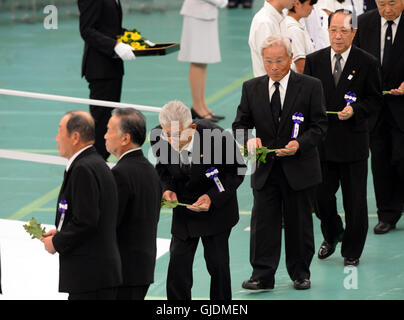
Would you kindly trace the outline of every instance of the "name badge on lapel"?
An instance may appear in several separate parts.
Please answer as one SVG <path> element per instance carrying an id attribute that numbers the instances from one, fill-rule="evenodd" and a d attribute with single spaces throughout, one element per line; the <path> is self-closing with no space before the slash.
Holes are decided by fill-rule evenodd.
<path id="1" fill-rule="evenodd" d="M 304 118 L 302 113 L 297 113 L 299 112 L 292 114 L 292 120 L 294 123 L 294 124 L 291 137 L 293 139 L 297 138 L 299 131 L 299 127 L 302 122 L 304 122 Z"/>
<path id="2" fill-rule="evenodd" d="M 206 169 L 206 174 L 207 178 L 212 179 L 215 183 L 217 187 L 219 192 L 221 192 L 225 191 L 225 190 L 219 178 L 218 179 L 218 175 L 219 171 L 214 167 L 212 167 L 207 170 Z"/>
<path id="3" fill-rule="evenodd" d="M 61 215 L 57 229 L 59 232 L 61 229 L 64 221 L 66 210 L 67 212 L 68 206 L 67 201 L 65 200 L 61 200 L 61 201 L 58 205 L 58 210 L 61 214 Z"/>

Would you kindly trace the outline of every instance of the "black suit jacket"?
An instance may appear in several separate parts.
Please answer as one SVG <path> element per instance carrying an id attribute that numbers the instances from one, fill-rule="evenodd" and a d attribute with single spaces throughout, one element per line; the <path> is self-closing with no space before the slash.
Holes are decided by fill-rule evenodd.
<path id="1" fill-rule="evenodd" d="M 122 7 L 114 0 L 78 0 L 78 4 L 80 15 L 80 33 L 85 43 L 82 65 L 82 76 L 85 76 L 87 80 L 100 79 L 111 79 L 120 78 L 124 75 L 123 61 L 115 55 L 114 49 L 117 39 L 117 35 L 123 34 L 125 30 L 121 27 L 122 21 Z"/>
<path id="2" fill-rule="evenodd" d="M 114 176 L 117 183 L 119 203 L 119 209 L 117 230 L 118 244 L 122 260 L 123 286 L 137 286 L 151 284 L 154 280 L 154 272 L 157 248 L 156 247 L 157 228 L 160 212 L 162 190 L 159 177 L 155 169 L 152 165 L 143 155 L 142 150 L 137 150 L 124 155 L 118 162 L 112 170 Z"/>
<path id="3" fill-rule="evenodd" d="M 343 96 L 349 92 L 356 93 L 357 101 L 351 104 L 355 114 L 348 120 L 341 121 L 336 114 L 329 114 L 328 119 L 329 125 L 325 141 L 322 144 L 321 151 L 321 156 L 322 160 L 341 162 L 346 162 L 357 161 L 367 159 L 369 152 L 369 130 L 368 117 L 372 118 L 372 127 L 382 104 L 380 69 L 378 61 L 371 55 L 353 45 L 341 75 L 337 86 L 335 86 L 331 67 L 331 48 L 328 47 L 313 53 L 306 57 L 305 69 L 304 73 L 322 80 L 326 101 L 326 107 L 328 111 L 341 111 L 347 104 Z"/>
<path id="4" fill-rule="evenodd" d="M 198 133 L 194 135 L 194 145 L 192 155 L 192 163 L 191 172 L 189 177 L 182 173 L 178 162 L 179 156 L 167 141 L 160 139 L 161 127 L 159 126 L 152 130 L 150 139 L 157 161 L 156 168 L 162 182 L 163 190 L 170 190 L 176 192 L 179 202 L 191 204 L 204 194 L 208 194 L 212 202 L 209 211 L 198 213 L 189 210 L 185 207 L 179 206 L 173 209 L 172 234 L 182 239 L 193 237 L 214 235 L 230 230 L 239 220 L 239 211 L 237 199 L 237 189 L 243 180 L 246 168 L 238 148 L 231 134 L 207 120 L 196 121 Z M 224 187 L 225 191 L 219 192 L 214 182 L 206 176 L 206 171 L 213 166 L 219 171 L 219 178 Z M 230 164 L 226 164 L 226 155 Z M 216 130 L 212 136 L 212 130 Z"/>
<path id="5" fill-rule="evenodd" d="M 269 76 L 262 76 L 247 81 L 243 84 L 241 101 L 232 127 L 237 140 L 245 145 L 248 139 L 253 136 L 247 132 L 255 127 L 257 137 L 261 139 L 263 145 L 271 149 L 285 147 L 291 139 L 293 126 L 292 116 L 296 113 L 303 113 L 304 121 L 300 126 L 299 133 L 296 139 L 299 143 L 300 147 L 297 153 L 293 156 L 278 158 L 282 166 L 289 184 L 293 190 L 302 190 L 320 183 L 321 179 L 320 161 L 317 147 L 324 136 L 327 128 L 327 119 L 321 82 L 317 79 L 304 75 L 296 74 L 291 70 L 278 131 L 275 130 L 269 97 Z M 265 184 L 274 162 L 274 153 L 267 155 L 267 163 L 259 165 L 251 178 L 251 186 L 255 189 L 261 189 Z M 243 137 L 238 137 L 241 132 Z"/>
<path id="6" fill-rule="evenodd" d="M 379 62 L 381 61 L 380 56 L 381 45 L 380 41 L 381 37 L 381 18 L 377 9 L 364 13 L 358 17 L 358 30 L 354 39 L 354 44 L 377 58 Z M 403 57 L 404 49 L 404 16 L 402 12 L 400 21 L 395 36 L 391 57 L 386 66 L 382 66 L 382 86 L 383 90 L 389 90 L 398 88 L 404 80 L 404 61 Z M 384 102 L 391 112 L 396 124 L 404 132 L 404 96 L 384 95 Z"/>
<path id="7" fill-rule="evenodd" d="M 59 194 L 55 225 L 58 226 L 61 216 L 59 205 L 64 199 L 67 204 L 67 209 L 61 230 L 53 238 L 53 244 L 59 255 L 60 266 L 59 283 L 59 292 L 78 293 L 92 291 L 102 288 L 116 287 L 122 282 L 121 265 L 116 234 L 116 227 L 118 208 L 118 198 L 116 185 L 113 175 L 105 162 L 97 152 L 93 146 L 84 151 L 74 160 L 65 177 Z"/>

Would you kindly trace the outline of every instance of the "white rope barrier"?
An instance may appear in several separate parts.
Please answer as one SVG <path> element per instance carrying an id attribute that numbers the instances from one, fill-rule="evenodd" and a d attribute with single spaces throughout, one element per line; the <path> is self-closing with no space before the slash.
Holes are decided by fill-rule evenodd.
<path id="1" fill-rule="evenodd" d="M 15 160 L 25 161 L 46 164 L 66 166 L 67 165 L 67 161 L 65 158 L 58 156 L 47 155 L 28 152 L 10 150 L 4 149 L 0 149 L 0 158 Z M 115 163 L 106 162 L 110 168 L 114 167 Z"/>
<path id="2" fill-rule="evenodd" d="M 13 90 L 4 89 L 0 89 L 0 94 L 4 95 L 13 96 L 46 100 L 63 102 L 79 104 L 94 105 L 113 108 L 133 108 L 138 110 L 156 112 L 160 112 L 162 108 L 156 107 L 139 105 L 99 100 L 80 98 L 65 96 L 47 94 L 30 92 Z"/>

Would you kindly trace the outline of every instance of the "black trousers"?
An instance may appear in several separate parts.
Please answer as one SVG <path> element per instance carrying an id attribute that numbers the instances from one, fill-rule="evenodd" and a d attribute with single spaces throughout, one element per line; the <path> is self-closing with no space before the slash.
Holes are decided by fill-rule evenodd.
<path id="1" fill-rule="evenodd" d="M 210 300 L 231 300 L 231 283 L 229 261 L 229 249 L 228 242 L 230 231 L 226 232 L 210 236 L 205 236 L 193 238 L 188 238 L 185 240 L 172 236 L 170 248 L 170 259 L 167 278 L 167 300 L 191 300 L 191 290 L 193 283 L 193 274 L 192 270 L 194 257 L 200 237 L 204 248 L 204 256 L 207 268 L 211 278 L 210 287 Z"/>
<path id="2" fill-rule="evenodd" d="M 316 188 L 316 196 L 317 200 L 316 213 L 321 220 L 321 229 L 325 240 L 331 243 L 337 240 L 338 236 L 344 232 L 342 243 L 341 253 L 343 257 L 352 258 L 360 258 L 364 247 L 367 234 L 368 226 L 367 187 L 368 160 L 356 161 L 358 162 L 340 163 L 326 161 L 322 163 L 322 170 L 323 182 Z M 346 226 L 344 231 L 342 220 L 338 213 L 336 199 L 336 193 L 341 185 Z"/>
<path id="3" fill-rule="evenodd" d="M 148 291 L 150 284 L 146 285 L 140 286 L 124 286 L 118 287 L 117 298 L 117 300 L 144 300 Z"/>
<path id="4" fill-rule="evenodd" d="M 282 223 L 282 216 L 284 221 L 286 265 L 289 276 L 293 280 L 310 279 L 310 266 L 314 252 L 314 241 L 312 215 L 312 205 L 314 194 L 314 188 L 297 191 L 292 190 L 287 181 L 280 164 L 276 161 L 262 190 L 253 190 L 254 198 L 251 220 L 250 249 L 250 262 L 253 268 L 252 279 L 259 280 L 268 286 L 274 285 L 276 272 L 279 262 L 281 253 Z"/>
<path id="5" fill-rule="evenodd" d="M 396 224 L 400 218 L 404 207 L 404 132 L 401 132 L 397 126 L 392 124 L 394 121 L 387 110 L 381 116 L 380 120 L 374 131 L 370 136 L 371 164 L 376 201 L 378 211 L 377 212 L 379 221 L 392 224 Z"/>
<path id="6" fill-rule="evenodd" d="M 117 79 L 104 79 L 88 80 L 89 84 L 90 94 L 90 99 L 91 99 L 120 102 L 122 86 L 122 77 Z M 107 130 L 107 125 L 111 115 L 112 108 L 96 106 L 90 105 L 90 112 L 95 121 L 95 142 L 94 146 L 99 154 L 106 160 L 109 157 L 110 153 L 106 150 L 104 137 Z"/>
<path id="7" fill-rule="evenodd" d="M 107 288 L 99 289 L 95 291 L 78 293 L 69 293 L 68 300 L 116 300 L 117 294 L 117 288 L 113 287 L 115 288 Z"/>

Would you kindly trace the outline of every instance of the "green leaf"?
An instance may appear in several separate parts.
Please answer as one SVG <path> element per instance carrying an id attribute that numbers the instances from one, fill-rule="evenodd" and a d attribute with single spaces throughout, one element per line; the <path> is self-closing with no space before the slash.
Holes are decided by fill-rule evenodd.
<path id="1" fill-rule="evenodd" d="M 38 238 L 37 239 L 41 238 L 44 233 L 46 232 L 45 229 L 46 228 L 41 228 L 41 224 L 34 218 L 33 218 L 27 222 L 29 223 L 23 226 L 26 231 L 31 235 L 32 239 Z"/>

